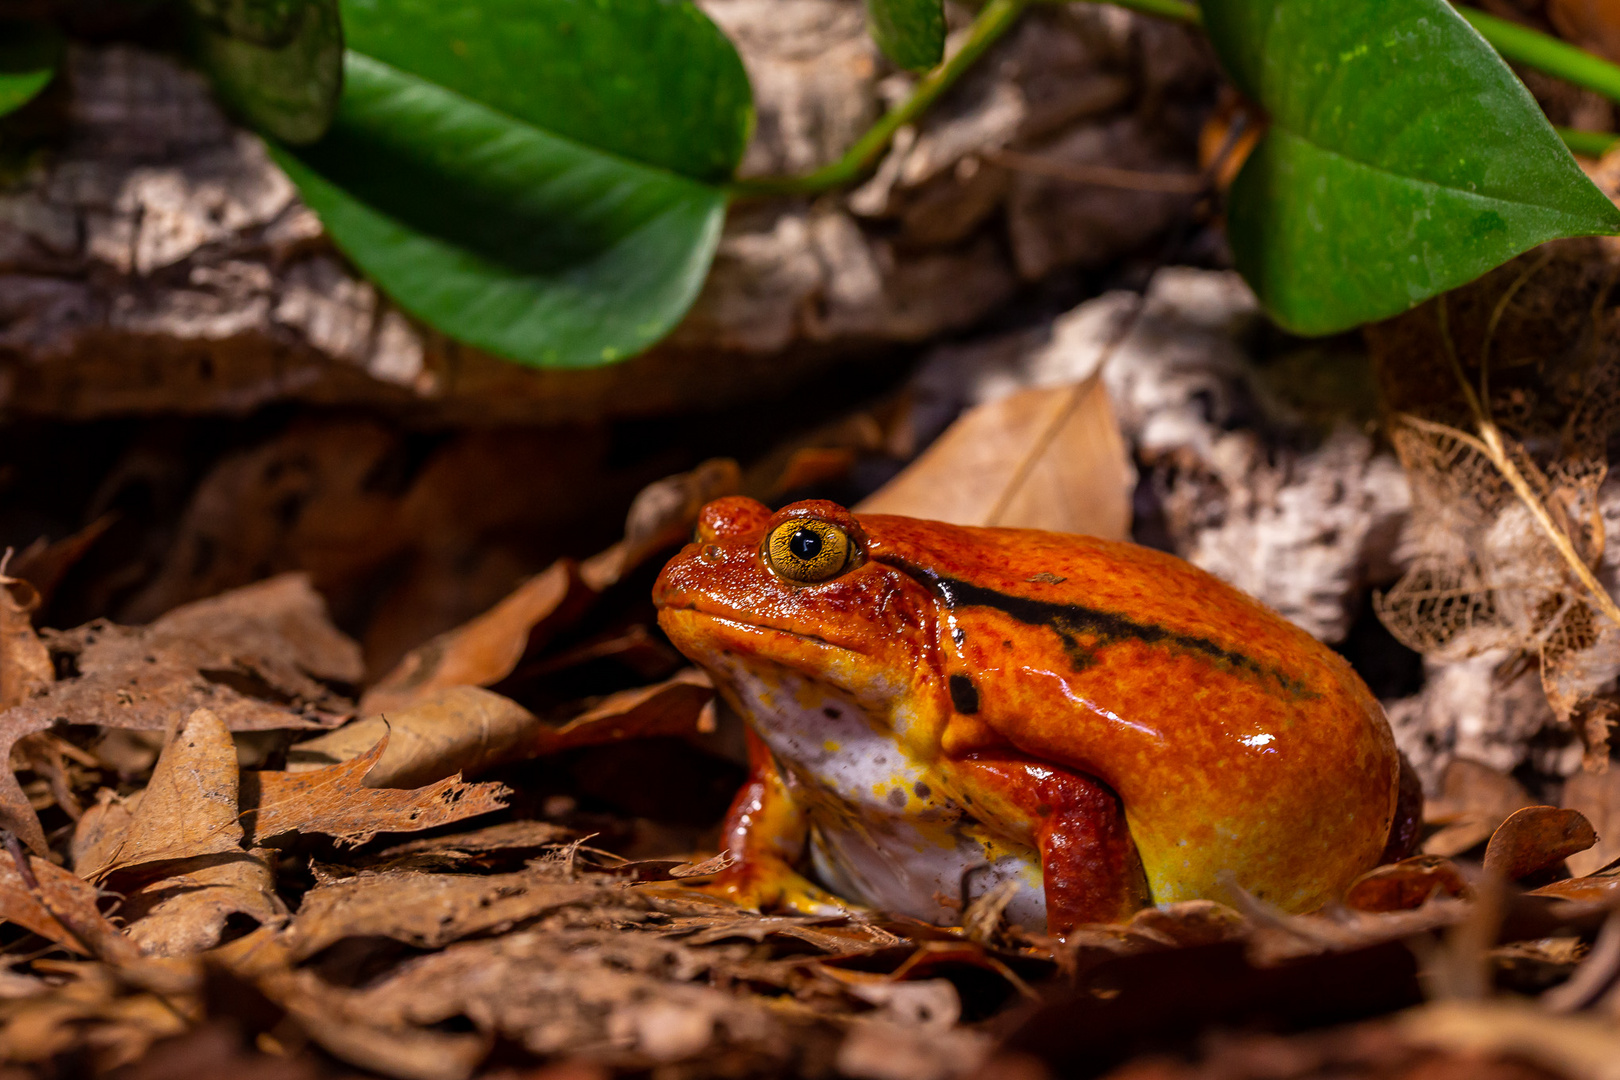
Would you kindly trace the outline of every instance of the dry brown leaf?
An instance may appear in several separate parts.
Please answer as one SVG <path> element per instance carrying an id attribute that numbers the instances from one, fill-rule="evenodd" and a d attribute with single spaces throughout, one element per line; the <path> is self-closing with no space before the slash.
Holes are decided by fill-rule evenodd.
<path id="1" fill-rule="evenodd" d="M 197 1018 L 197 1011 L 171 996 L 154 993 L 131 993 L 111 967 L 92 963 L 51 963 L 48 967 L 56 985 L 43 995 L 0 1003 L 0 1062 L 48 1062 L 59 1054 L 71 1053 L 87 1064 L 86 1072 L 96 1076 L 135 1060 L 157 1040 L 180 1034 Z"/>
<path id="2" fill-rule="evenodd" d="M 0 763 L 10 762 L 13 747 L 22 739 L 46 729 L 52 722 L 51 718 L 8 709 L 46 692 L 55 678 L 49 653 L 32 628 L 31 613 L 38 604 L 38 595 L 27 581 L 6 576 L 0 563 Z M 46 853 L 46 840 L 36 814 L 10 767 L 0 769 L 0 827 L 16 833 L 37 855 Z"/>
<path id="3" fill-rule="evenodd" d="M 284 938 L 294 959 L 303 960 L 348 937 L 386 937 L 423 949 L 439 948 L 462 938 L 540 916 L 563 907 L 613 906 L 633 910 L 643 907 L 634 894 L 614 885 L 561 878 L 555 867 L 543 866 L 506 875 L 432 874 L 409 871 L 364 872 L 308 891 Z"/>
<path id="4" fill-rule="evenodd" d="M 1373 913 L 1417 909 L 1435 896 L 1466 897 L 1470 891 L 1466 881 L 1456 866 L 1448 859 L 1432 855 L 1422 855 L 1413 857 L 1369 871 L 1353 882 L 1346 892 L 1343 903 L 1353 910 Z"/>
<path id="5" fill-rule="evenodd" d="M 588 608 L 597 594 L 580 578 L 579 569 L 571 560 L 560 560 L 540 574 L 533 577 L 489 611 L 411 651 L 362 698 L 360 710 L 363 715 L 385 714 L 405 709 L 435 692 L 457 686 L 489 686 L 511 673 L 528 650 L 541 647 Z"/>
<path id="6" fill-rule="evenodd" d="M 440 852 L 483 853 L 508 852 L 535 852 L 565 843 L 576 837 L 572 831 L 558 824 L 544 821 L 522 820 L 500 823 L 467 832 L 407 841 L 390 846 L 377 853 L 379 860 L 409 855 Z"/>
<path id="7" fill-rule="evenodd" d="M 357 682 L 361 671 L 357 646 L 330 625 L 322 599 L 311 588 L 307 575 L 288 574 L 174 610 L 147 627 L 122 627 L 100 620 L 66 632 L 47 631 L 43 637 L 57 663 L 72 670 L 41 695 L 5 713 L 21 722 L 45 724 L 70 717 L 74 723 L 160 731 L 199 708 L 211 709 L 232 731 L 333 726 L 352 712 L 350 703 L 330 690 L 325 681 Z"/>
<path id="8" fill-rule="evenodd" d="M 1438 1001 L 1401 1013 L 1394 1021 L 1403 1037 L 1418 1045 L 1435 1047 L 1477 1056 L 1509 1055 L 1534 1063 L 1559 1075 L 1590 1080 L 1620 1080 L 1620 1029 L 1596 1018 L 1557 1016 L 1528 1003 L 1499 999 L 1492 1001 Z"/>
<path id="9" fill-rule="evenodd" d="M 261 925 L 272 924 L 287 912 L 276 895 L 272 870 L 273 853 L 262 849 L 251 853 L 244 851 L 223 861 L 196 859 L 183 861 L 174 873 L 158 881 L 146 883 L 131 891 L 119 909 L 127 924 L 127 935 L 145 955 L 173 957 L 194 955 L 216 947 L 233 916 L 244 916 Z"/>
<path id="10" fill-rule="evenodd" d="M 1607 903 L 1620 896 L 1620 872 L 1612 871 L 1577 877 L 1551 883 L 1531 891 L 1528 895 L 1550 897 L 1580 903 Z"/>
<path id="11" fill-rule="evenodd" d="M 326 986 L 310 973 L 292 973 L 260 981 L 260 986 L 270 998 L 282 1006 L 310 1038 L 338 1060 L 401 1080 L 466 1080 L 490 1051 L 490 1040 L 478 1034 L 446 1032 L 407 1026 L 381 1027 L 370 1018 L 364 1004 L 350 1004 L 354 995 Z"/>
<path id="12" fill-rule="evenodd" d="M 206 710 L 198 710 L 177 730 L 160 756 L 148 787 L 132 805 L 105 792 L 75 833 L 76 866 L 87 879 L 121 874 L 136 881 L 120 907 L 131 940 L 147 955 L 178 956 L 194 954 L 216 946 L 232 916 L 244 915 L 262 924 L 285 912 L 275 891 L 266 853 L 243 851 L 238 806 L 239 783 L 235 745 L 223 722 Z"/>
<path id="13" fill-rule="evenodd" d="M 68 571 L 83 558 L 88 551 L 117 520 L 117 515 L 109 513 L 101 516 L 77 532 L 54 542 L 48 542 L 43 536 L 19 552 L 9 567 L 15 577 L 27 580 L 38 592 L 42 604 L 47 603 Z"/>
<path id="14" fill-rule="evenodd" d="M 186 860 L 207 855 L 246 856 L 242 848 L 243 831 L 238 819 L 238 775 L 235 746 L 229 731 L 218 717 L 204 708 L 189 715 L 165 747 L 124 833 L 116 844 L 103 844 L 106 862 L 81 866 L 80 871 L 87 879 L 101 878 L 115 870 L 131 869 L 147 864 Z"/>
<path id="15" fill-rule="evenodd" d="M 414 788 L 454 774 L 475 775 L 493 766 L 532 755 L 541 722 L 516 702 L 478 687 L 464 686 L 436 690 L 393 714 L 356 720 L 330 733 L 290 748 L 287 772 L 300 773 L 346 761 L 366 753 L 387 735 L 388 750 L 365 777 L 366 787 Z"/>
<path id="16" fill-rule="evenodd" d="M 96 803 L 87 808 L 76 824 L 70 847 L 73 868 L 79 876 L 88 879 L 100 868 L 112 865 L 118 847 L 122 844 L 141 796 L 139 791 L 125 798 L 108 788 L 98 790 Z"/>
<path id="17" fill-rule="evenodd" d="M 759 1057 L 746 1074 L 779 1075 L 792 1051 L 782 1027 L 789 1011 L 769 1008 L 759 997 L 729 993 L 694 981 L 726 955 L 716 949 L 698 950 L 652 936 L 600 930 L 518 932 L 491 939 L 458 943 L 440 952 L 410 960 L 359 991 L 341 992 L 306 982 L 333 1014 L 360 1018 L 375 1027 L 411 1030 L 461 1017 L 471 1018 L 486 1035 L 499 1035 L 542 1057 L 573 1054 L 604 1056 L 621 1067 L 642 1068 L 661 1063 L 697 1059 L 713 1065 L 721 1049 L 750 1051 Z"/>
<path id="18" fill-rule="evenodd" d="M 900 514 L 961 524 L 1037 528 L 1128 540 L 1135 475 L 1104 384 L 1096 376 L 1073 386 L 1029 389 L 971 408 L 899 475 L 857 507 L 860 512 Z"/>
<path id="19" fill-rule="evenodd" d="M 741 476 L 737 463 L 732 459 L 718 458 L 703 462 L 693 470 L 666 478 L 647 486 L 634 499 L 627 515 L 623 540 L 580 565 L 580 576 L 592 588 L 601 592 L 653 554 L 686 541 L 690 536 L 700 510 L 710 501 L 741 491 Z"/>
<path id="20" fill-rule="evenodd" d="M 1571 873 L 1577 876 L 1591 874 L 1620 857 L 1620 769 L 1611 768 L 1602 772 L 1581 772 L 1569 778 L 1564 787 L 1563 805 L 1582 814 L 1591 823 L 1597 834 L 1597 843 L 1587 850 L 1570 855 L 1567 860 Z"/>
<path id="21" fill-rule="evenodd" d="M 1154 938 L 1165 943 L 1181 947 L 1190 947 L 1243 939 L 1250 930 L 1248 922 L 1240 913 L 1223 904 L 1207 900 L 1191 900 L 1144 908 L 1129 921 L 1128 928 L 1132 933 Z"/>
<path id="22" fill-rule="evenodd" d="M 257 843 L 292 832 L 326 835 L 343 844 L 358 845 L 380 833 L 420 831 L 493 811 L 504 806 L 509 789 L 498 783 L 464 783 L 457 774 L 416 790 L 378 789 L 365 786 L 365 776 L 386 751 L 389 739 L 386 735 L 369 752 L 350 761 L 309 772 L 297 773 L 270 771 L 249 772 L 243 776 L 243 820 Z"/>
<path id="23" fill-rule="evenodd" d="M 1488 839 L 1509 815 L 1534 802 L 1516 780 L 1479 763 L 1459 758 L 1449 762 L 1442 776 L 1440 797 L 1427 801 L 1424 808 L 1424 822 L 1444 826 L 1422 843 L 1423 854 L 1450 858 L 1465 851 Z"/>
<path id="24" fill-rule="evenodd" d="M 1596 834 L 1590 822 L 1576 811 L 1548 806 L 1530 806 L 1517 811 L 1505 820 L 1491 837 L 1484 856 L 1484 867 L 1512 881 L 1558 865 L 1569 855 L 1590 848 L 1596 841 Z"/>
<path id="25" fill-rule="evenodd" d="M 31 615 L 39 604 L 39 595 L 28 581 L 5 575 L 4 563 L 0 561 L 0 709 L 16 705 L 43 692 L 54 680 L 54 670 L 48 651 L 33 629 Z"/>
<path id="26" fill-rule="evenodd" d="M 714 690 L 706 676 L 696 669 L 686 669 L 662 683 L 612 694 L 581 715 L 554 729 L 543 729 L 538 736 L 534 755 L 554 753 L 575 748 L 649 737 L 697 734 L 704 706 L 713 698 Z"/>
<path id="27" fill-rule="evenodd" d="M 114 960 L 128 959 L 136 950 L 100 912 L 95 888 L 72 873 L 43 859 L 29 855 L 29 866 L 35 880 L 32 884 L 25 881 L 12 857 L 0 850 L 0 920 L 11 922 L 82 955 L 95 955 Z"/>
<path id="28" fill-rule="evenodd" d="M 1620 63 L 1620 7 L 1611 0 L 1547 0 L 1547 15 L 1561 36 L 1587 49 Z"/>

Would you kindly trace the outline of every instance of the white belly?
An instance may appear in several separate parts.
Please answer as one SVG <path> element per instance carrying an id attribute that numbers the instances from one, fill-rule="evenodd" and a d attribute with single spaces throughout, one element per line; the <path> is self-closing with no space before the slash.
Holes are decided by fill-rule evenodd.
<path id="1" fill-rule="evenodd" d="M 755 729 L 783 766 L 784 778 L 795 799 L 807 809 L 812 822 L 811 869 L 822 885 L 835 893 L 866 905 L 943 925 L 959 924 L 964 906 L 1008 880 L 1020 885 L 1005 913 L 1010 921 L 1037 931 L 1045 930 L 1045 901 L 1039 862 L 1033 849 L 992 836 L 943 793 L 934 773 L 907 757 L 888 728 L 872 721 L 849 695 L 785 669 L 771 667 L 766 674 L 734 662 L 724 672 Z"/>

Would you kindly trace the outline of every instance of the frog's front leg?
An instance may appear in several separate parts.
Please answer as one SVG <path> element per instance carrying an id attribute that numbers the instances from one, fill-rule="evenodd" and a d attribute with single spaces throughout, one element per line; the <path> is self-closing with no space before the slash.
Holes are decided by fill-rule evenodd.
<path id="1" fill-rule="evenodd" d="M 1127 827 L 1120 798 L 1103 783 L 1082 773 L 1012 755 L 974 753 L 956 762 L 956 774 L 980 807 L 1015 816 L 1027 824 L 1041 857 L 1048 932 L 1060 936 L 1081 923 L 1122 922 L 1151 902 L 1142 863 Z"/>
<path id="2" fill-rule="evenodd" d="M 743 906 L 765 911 L 786 909 L 811 914 L 825 914 L 849 910 L 856 906 L 842 901 L 802 876 L 794 868 L 803 858 L 809 834 L 809 819 L 785 784 L 773 754 L 751 728 L 747 733 L 750 775 L 734 801 L 722 826 L 722 844 L 737 860 L 702 890 L 725 897 Z"/>

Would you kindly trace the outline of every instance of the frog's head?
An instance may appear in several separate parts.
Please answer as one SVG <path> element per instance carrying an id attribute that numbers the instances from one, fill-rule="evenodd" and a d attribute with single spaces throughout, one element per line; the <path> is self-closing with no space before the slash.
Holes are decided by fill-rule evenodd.
<path id="1" fill-rule="evenodd" d="M 715 501 L 702 510 L 694 539 L 663 570 L 653 591 L 661 626 L 679 650 L 726 683 L 740 670 L 756 676 L 784 670 L 845 692 L 875 715 L 890 713 L 899 700 L 926 682 L 936 629 L 931 595 L 907 573 L 868 557 L 872 539 L 853 515 L 834 503 L 817 500 L 797 502 L 774 512 L 752 499 L 735 497 Z"/>

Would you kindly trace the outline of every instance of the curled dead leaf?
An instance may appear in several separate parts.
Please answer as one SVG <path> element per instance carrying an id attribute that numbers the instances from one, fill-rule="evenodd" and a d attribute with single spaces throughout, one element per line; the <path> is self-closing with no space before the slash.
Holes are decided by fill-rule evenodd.
<path id="1" fill-rule="evenodd" d="M 436 692 L 458 686 L 490 686 L 511 673 L 527 651 L 539 647 L 579 617 L 591 604 L 598 593 L 581 579 L 578 566 L 570 560 L 561 560 L 526 582 L 505 599 L 481 615 L 411 651 L 362 698 L 360 710 L 363 715 L 385 714 L 402 710 Z"/>
<path id="2" fill-rule="evenodd" d="M 1458 855 L 1489 839 L 1501 823 L 1514 812 L 1533 803 L 1527 792 L 1515 780 L 1480 763 L 1458 757 L 1448 764 L 1442 776 L 1440 796 L 1424 804 L 1425 823 L 1443 826 L 1422 844 L 1424 854 L 1445 857 Z"/>
<path id="3" fill-rule="evenodd" d="M 493 766 L 532 755 L 534 741 L 542 726 L 538 719 L 512 700 L 474 686 L 458 686 L 432 692 L 389 716 L 368 717 L 290 748 L 287 772 L 302 773 L 359 757 L 387 737 L 387 750 L 364 779 L 367 787 L 415 788 L 454 774 L 475 775 Z"/>
<path id="4" fill-rule="evenodd" d="M 1547 806 L 1531 806 L 1519 810 L 1506 819 L 1491 837 L 1484 856 L 1484 865 L 1487 871 L 1498 873 L 1508 880 L 1515 880 L 1558 865 L 1569 855 L 1590 848 L 1598 838 L 1590 822 L 1577 811 Z"/>
<path id="5" fill-rule="evenodd" d="M 1620 769 L 1611 768 L 1601 772 L 1582 771 L 1566 780 L 1562 802 L 1566 808 L 1579 812 L 1592 824 L 1597 833 L 1597 842 L 1587 850 L 1571 854 L 1567 860 L 1571 873 L 1577 876 L 1592 874 L 1620 857 Z"/>
<path id="6" fill-rule="evenodd" d="M 1433 855 L 1420 855 L 1369 870 L 1351 884 L 1344 897 L 1344 904 L 1354 910 L 1373 913 L 1417 909 L 1436 896 L 1466 897 L 1470 891 L 1466 881 L 1456 866 L 1449 859 Z"/>
<path id="7" fill-rule="evenodd" d="M 603 591 L 653 554 L 689 540 L 700 509 L 709 502 L 741 491 L 741 473 L 733 459 L 717 458 L 705 461 L 691 471 L 675 475 L 648 485 L 634 499 L 627 515 L 623 539 L 580 566 L 581 577 L 593 589 Z"/>
<path id="8" fill-rule="evenodd" d="M 581 715 L 554 729 L 542 729 L 538 736 L 536 754 L 553 753 L 576 748 L 650 737 L 689 735 L 699 733 L 704 708 L 714 696 L 713 686 L 702 672 L 696 669 L 687 669 L 661 683 L 612 694 Z"/>

